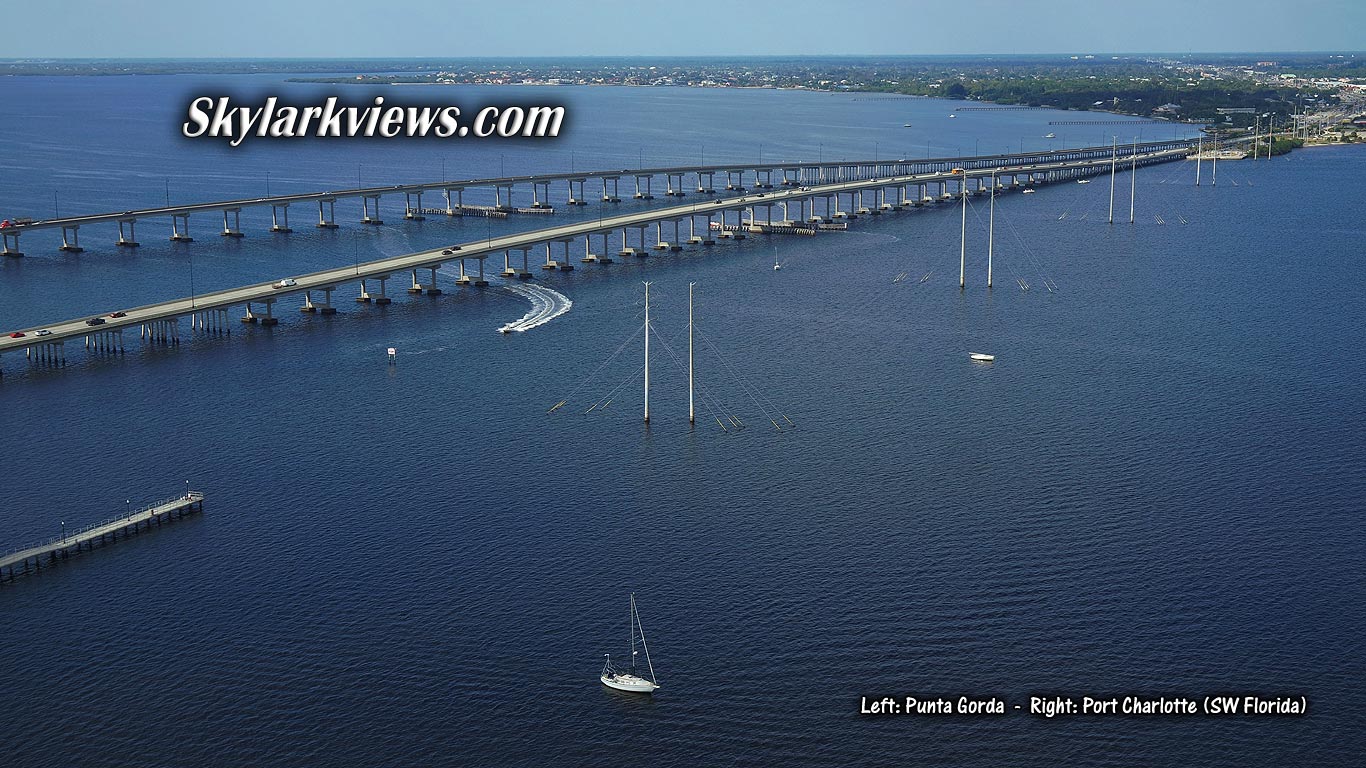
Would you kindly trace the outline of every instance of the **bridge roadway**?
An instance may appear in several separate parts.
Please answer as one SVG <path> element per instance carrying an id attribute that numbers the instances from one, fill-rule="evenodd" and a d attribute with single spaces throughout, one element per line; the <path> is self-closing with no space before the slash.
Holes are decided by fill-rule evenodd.
<path id="1" fill-rule="evenodd" d="M 783 174 L 781 185 L 800 185 L 825 179 L 827 172 L 834 172 L 838 181 L 846 170 L 853 169 L 855 176 L 866 179 L 885 168 L 885 175 L 903 175 L 962 167 L 970 170 L 1037 163 L 1058 159 L 1069 160 L 1109 157 L 1111 147 L 1084 147 L 1070 149 L 982 156 L 916 159 L 762 163 L 736 163 L 721 165 L 678 166 L 616 171 L 594 171 L 431 182 L 230 200 L 46 219 L 11 226 L 4 229 L 6 255 L 18 255 L 18 237 L 27 232 L 50 229 L 71 229 L 98 223 L 132 223 L 142 219 L 187 216 L 193 214 L 234 212 L 244 208 L 270 206 L 281 208 L 305 202 L 332 203 L 339 199 L 363 198 L 372 199 L 385 195 L 464 190 L 468 188 L 511 189 L 519 184 L 528 185 L 547 187 L 552 182 L 568 182 L 577 184 L 592 179 L 610 180 L 631 177 L 641 179 L 663 176 L 681 178 L 686 175 L 698 175 L 699 190 L 703 189 L 700 177 L 705 176 L 712 180 L 719 174 L 736 174 L 740 186 L 744 185 L 743 173 L 754 174 L 756 185 L 772 188 L 772 175 L 775 171 Z M 1190 145 L 1189 139 L 1138 144 L 1139 152 L 1150 152 Z M 1120 146 L 1121 157 L 1125 157 L 1132 147 Z M 767 175 L 767 185 L 761 185 L 760 173 Z M 788 180 L 787 171 L 795 171 L 797 178 Z M 15 243 L 15 250 L 8 249 L 11 238 Z"/>
<path id="2" fill-rule="evenodd" d="M 959 182 L 966 188 L 969 182 L 991 176 L 1073 174 L 1066 178 L 1102 172 L 1112 166 L 1110 157 L 1078 161 L 1001 167 L 985 172 L 958 174 L 948 171 L 841 182 L 766 193 L 755 193 L 630 213 L 463 243 L 448 249 L 439 248 L 298 276 L 294 287 L 274 288 L 272 283 L 256 284 L 128 309 L 122 318 L 105 317 L 105 323 L 96 327 L 87 325 L 84 317 L 21 330 L 23 338 L 0 337 L 0 353 L 49 344 L 211 310 L 252 303 L 272 303 L 285 296 L 311 291 L 334 290 L 339 284 L 391 277 L 393 273 L 422 269 L 435 269 L 440 265 L 468 259 L 485 259 L 492 253 L 528 249 L 536 246 L 643 227 L 661 221 L 679 221 L 696 216 L 715 216 L 724 211 L 752 209 L 756 207 L 876 189 L 925 184 Z M 1192 151 L 1186 145 L 1137 155 L 1141 164 L 1181 159 Z M 39 328 L 50 332 L 46 336 L 34 335 Z M 1121 161 L 1118 168 L 1124 171 L 1129 163 Z"/>

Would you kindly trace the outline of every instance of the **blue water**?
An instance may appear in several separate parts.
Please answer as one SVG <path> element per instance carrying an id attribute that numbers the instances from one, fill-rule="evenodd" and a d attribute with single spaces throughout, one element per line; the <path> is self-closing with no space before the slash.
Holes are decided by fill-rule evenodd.
<path id="1" fill-rule="evenodd" d="M 994 290 L 985 290 L 986 204 L 969 215 L 968 290 L 957 290 L 958 211 L 924 210 L 860 219 L 849 233 L 738 242 L 537 278 L 575 302 L 572 311 L 525 334 L 495 334 L 530 305 L 500 286 L 424 298 L 360 308 L 343 290 L 337 317 L 306 317 L 281 304 L 282 325 L 91 360 L 78 352 L 58 371 L 4 359 L 5 471 L 0 548 L 31 542 L 191 485 L 208 493 L 205 513 L 0 587 L 5 765 L 604 765 L 637 748 L 655 765 L 1039 764 L 1355 766 L 1363 749 L 1363 451 L 1361 225 L 1366 150 L 1310 149 L 1268 162 L 1221 163 L 1218 187 L 1194 187 L 1190 163 L 1139 171 L 1135 225 L 1127 224 L 1127 175 L 1119 176 L 1117 225 L 1107 226 L 1108 183 L 1060 185 L 998 199 Z M 187 78 L 6 79 L 0 94 L 0 212 L 49 217 L 53 190 L 63 214 L 137 208 L 172 201 L 265 194 L 321 188 L 405 180 L 485 175 L 583 167 L 811 156 L 914 156 L 1045 144 L 1051 112 L 964 113 L 948 121 L 952 103 L 793 92 L 656 89 L 448 89 L 452 102 L 567 101 L 574 117 L 569 136 L 543 144 L 313 142 L 228 149 L 175 137 L 183 95 L 197 89 L 313 93 L 263 76 L 192 82 Z M 189 293 L 240 284 L 543 224 L 544 219 L 403 222 L 389 199 L 389 226 L 317 232 L 301 210 L 292 236 L 269 236 L 259 212 L 243 218 L 249 237 L 222 242 L 212 221 L 192 219 L 194 245 L 170 245 L 163 222 L 144 222 L 135 253 L 113 248 L 110 228 L 85 228 L 82 255 L 58 255 L 50 233 L 25 236 L 26 258 L 0 262 L 0 328 L 23 327 Z M 1027 707 L 1029 695 L 1201 695 L 1229 692 L 1307 695 L 1306 718 L 871 718 L 858 716 L 860 696 L 998 695 Z M 652 699 L 614 694 L 596 682 L 603 653 L 626 655 L 627 592 L 635 591 L 663 689 Z M 684 356 L 687 282 L 697 282 L 700 378 L 706 387 L 697 430 L 686 426 L 686 380 L 663 347 Z M 656 339 L 649 429 L 642 427 L 638 367 L 641 281 L 650 280 Z M 749 426 L 723 433 L 710 419 L 725 413 Z M 797 425 L 778 433 L 765 420 L 781 412 Z M 969 364 L 969 351 L 995 352 L 993 366 Z M 1172 127 L 1145 123 L 1145 138 L 1169 138 Z"/>

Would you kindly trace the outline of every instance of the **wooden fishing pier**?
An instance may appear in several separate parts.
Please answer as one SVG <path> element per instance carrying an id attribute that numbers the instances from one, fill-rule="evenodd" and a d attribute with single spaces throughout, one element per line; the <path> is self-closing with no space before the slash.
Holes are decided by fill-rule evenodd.
<path id="1" fill-rule="evenodd" d="M 202 512 L 204 494 L 196 491 L 188 491 L 181 496 L 153 504 L 111 520 L 95 524 L 37 545 L 13 551 L 0 557 L 0 584 L 12 582 L 19 576 L 40 572 L 43 567 L 53 565 L 83 551 L 93 550 L 96 544 L 112 543 L 121 535 L 126 537 L 197 512 Z"/>

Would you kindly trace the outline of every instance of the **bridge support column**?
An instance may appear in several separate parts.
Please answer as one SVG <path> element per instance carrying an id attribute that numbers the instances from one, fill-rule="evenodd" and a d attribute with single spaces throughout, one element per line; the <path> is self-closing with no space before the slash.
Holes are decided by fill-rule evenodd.
<path id="1" fill-rule="evenodd" d="M 643 176 L 635 175 L 635 190 L 634 199 L 652 200 L 653 198 L 650 187 L 652 176 L 648 175 Z M 641 180 L 644 179 L 646 186 L 645 190 L 642 194 L 641 187 Z"/>
<path id="2" fill-rule="evenodd" d="M 356 301 L 362 303 L 373 303 L 378 306 L 383 306 L 388 305 L 392 302 L 391 298 L 387 296 L 387 282 L 391 276 L 389 275 L 381 275 L 370 278 L 378 281 L 380 286 L 378 295 L 371 296 L 368 291 L 368 287 L 365 280 L 361 280 L 361 295 L 357 297 Z"/>
<path id="3" fill-rule="evenodd" d="M 96 354 L 124 354 L 122 335 L 122 329 L 97 331 L 84 336 L 84 346 L 87 351 Z"/>
<path id="4" fill-rule="evenodd" d="M 513 198 L 513 185 L 495 185 L 495 210 L 502 211 L 514 211 Z M 506 187 L 507 195 L 507 201 L 505 205 L 502 198 L 502 192 Z"/>
<path id="5" fill-rule="evenodd" d="M 65 366 L 64 341 L 56 341 L 31 346 L 25 349 L 27 359 L 32 362 L 50 366 Z"/>
<path id="6" fill-rule="evenodd" d="M 172 233 L 170 237 L 170 242 L 193 242 L 193 238 L 189 235 L 188 224 L 189 214 L 172 214 Z"/>
<path id="7" fill-rule="evenodd" d="M 714 183 L 714 172 L 698 172 L 698 183 L 697 192 L 703 194 L 715 194 Z M 706 182 L 702 181 L 705 176 Z"/>
<path id="8" fill-rule="evenodd" d="M 417 190 L 413 192 L 405 192 L 405 212 L 404 216 L 405 220 L 421 221 L 425 219 L 422 208 L 422 190 Z"/>
<path id="9" fill-rule="evenodd" d="M 24 255 L 19 249 L 19 234 L 0 231 L 0 236 L 3 240 L 3 247 L 0 251 L 0 256 L 18 258 Z"/>
<path id="10" fill-rule="evenodd" d="M 483 270 L 485 257 L 478 257 L 478 277 L 472 278 L 465 272 L 466 260 L 462 258 L 459 262 L 459 276 L 457 280 L 457 284 L 462 286 L 471 285 L 478 287 L 483 287 L 489 285 L 484 276 Z"/>
<path id="11" fill-rule="evenodd" d="M 289 227 L 288 218 L 288 213 L 289 203 L 284 203 L 276 204 L 272 202 L 272 225 L 270 229 L 271 233 L 291 233 L 293 230 Z"/>
<path id="12" fill-rule="evenodd" d="M 446 188 L 444 191 L 444 198 L 446 202 L 446 208 L 445 212 L 447 216 L 455 216 L 463 214 L 463 188 Z M 452 203 L 452 192 L 455 191 L 457 201 L 453 207 Z"/>
<path id="13" fill-rule="evenodd" d="M 62 226 L 62 244 L 59 249 L 61 252 L 78 253 L 83 252 L 83 248 L 79 247 L 78 236 L 79 225 L 67 227 L 68 226 Z M 70 232 L 70 239 L 68 239 L 68 229 Z"/>
<path id="14" fill-rule="evenodd" d="M 119 230 L 119 238 L 115 245 L 122 247 L 128 247 L 130 248 L 139 247 L 140 244 L 136 241 L 135 228 L 136 219 L 118 220 Z M 128 226 L 127 236 L 125 236 L 124 226 L 125 222 Z M 15 240 L 17 248 L 17 234 Z"/>
<path id="15" fill-rule="evenodd" d="M 331 315 L 336 314 L 336 309 L 332 304 L 331 298 L 334 290 L 336 290 L 335 286 L 321 288 L 324 294 L 324 299 L 322 303 L 316 305 L 311 298 L 311 291 L 305 291 L 305 304 L 300 308 L 301 312 L 310 313 L 318 313 L 324 315 Z"/>
<path id="16" fill-rule="evenodd" d="M 197 330 L 204 333 L 217 334 L 229 333 L 228 310 L 221 308 L 198 311 L 191 316 L 192 331 Z"/>
<path id="17" fill-rule="evenodd" d="M 141 339 L 154 343 L 173 345 L 179 345 L 179 327 L 178 318 L 169 318 L 147 321 L 141 324 L 140 335 Z M 88 335 L 86 342 L 87 349 L 91 347 L 91 341 Z"/>
<path id="18" fill-rule="evenodd" d="M 384 221 L 380 218 L 379 209 L 380 195 L 362 195 L 363 211 L 361 224 L 372 225 L 382 225 Z M 372 199 L 374 203 L 373 215 L 372 216 L 370 205 Z"/>
<path id="19" fill-rule="evenodd" d="M 437 271 L 441 264 L 429 265 L 431 266 L 421 267 L 411 270 L 412 284 L 407 293 L 416 295 L 425 293 L 428 296 L 438 296 L 443 293 L 437 284 Z M 424 284 L 419 280 L 418 273 L 419 269 L 427 269 L 430 273 L 430 283 Z"/>
<path id="20" fill-rule="evenodd" d="M 244 236 L 240 229 L 240 208 L 226 209 L 223 212 L 223 230 L 220 234 L 225 237 L 240 238 Z M 233 225 L 229 226 L 229 213 L 233 214 Z"/>
<path id="21" fill-rule="evenodd" d="M 319 200 L 318 205 L 319 220 L 316 226 L 321 229 L 336 229 L 339 225 L 335 223 L 335 199 Z M 324 205 L 326 205 L 326 214 L 325 212 Z"/>
<path id="22" fill-rule="evenodd" d="M 549 182 L 532 182 L 533 192 L 533 202 L 531 206 L 534 209 L 550 208 L 549 197 L 550 197 L 549 186 Z M 544 186 L 544 194 L 545 200 L 541 200 L 541 190 Z"/>

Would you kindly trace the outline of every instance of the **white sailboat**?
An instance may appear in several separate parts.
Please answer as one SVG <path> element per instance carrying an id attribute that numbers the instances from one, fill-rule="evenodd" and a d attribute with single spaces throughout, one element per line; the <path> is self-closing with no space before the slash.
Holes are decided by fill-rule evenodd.
<path id="1" fill-rule="evenodd" d="M 606 661 L 600 677 L 602 684 L 614 689 L 623 691 L 650 694 L 660 687 L 655 678 L 633 593 L 630 594 L 630 631 L 631 663 L 630 672 L 619 671 L 614 668 L 609 654 L 606 655 Z M 638 635 L 640 647 L 644 654 L 648 672 L 648 678 L 638 673 L 636 663 L 638 652 L 636 648 Z"/>

